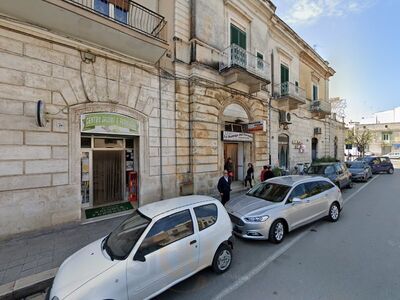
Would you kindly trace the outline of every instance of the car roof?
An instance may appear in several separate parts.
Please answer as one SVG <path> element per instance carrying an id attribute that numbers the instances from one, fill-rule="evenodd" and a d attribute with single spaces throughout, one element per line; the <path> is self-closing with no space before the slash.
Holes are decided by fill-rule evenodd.
<path id="1" fill-rule="evenodd" d="M 299 183 L 311 182 L 313 181 L 320 180 L 327 181 L 327 179 L 321 176 L 317 176 L 299 175 L 290 175 L 286 176 L 281 176 L 272 178 L 267 180 L 268 182 L 282 185 L 293 186 Z"/>
<path id="2" fill-rule="evenodd" d="M 219 201 L 214 198 L 208 196 L 196 195 L 190 196 L 185 196 L 168 199 L 159 201 L 141 206 L 138 209 L 141 213 L 150 218 L 153 218 L 159 215 L 174 209 L 181 208 L 200 203 L 212 201 Z"/>

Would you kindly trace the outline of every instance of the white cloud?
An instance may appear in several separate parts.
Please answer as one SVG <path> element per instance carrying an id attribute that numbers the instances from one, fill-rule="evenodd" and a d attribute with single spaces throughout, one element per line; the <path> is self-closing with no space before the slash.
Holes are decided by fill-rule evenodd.
<path id="1" fill-rule="evenodd" d="M 357 13 L 375 4 L 376 0 L 307 0 L 289 0 L 290 6 L 284 18 L 290 24 L 311 24 L 323 17 L 337 17 L 344 16 L 351 13 Z"/>

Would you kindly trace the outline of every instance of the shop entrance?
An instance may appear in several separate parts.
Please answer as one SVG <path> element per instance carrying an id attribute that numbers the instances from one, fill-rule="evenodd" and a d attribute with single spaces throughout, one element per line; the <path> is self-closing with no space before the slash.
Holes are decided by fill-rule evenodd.
<path id="1" fill-rule="evenodd" d="M 112 202 L 124 201 L 123 190 L 124 186 L 123 179 L 123 151 L 118 150 L 116 151 L 93 151 L 93 205 L 96 206 L 106 204 Z"/>
<path id="2" fill-rule="evenodd" d="M 278 153 L 279 167 L 287 170 L 288 168 L 289 170 L 288 160 L 289 156 L 289 136 L 285 134 L 280 134 L 278 137 Z"/>
<path id="3" fill-rule="evenodd" d="M 232 166 L 233 176 L 232 180 L 234 181 L 238 180 L 238 144 L 234 143 L 225 143 L 224 146 L 224 168 L 226 168 L 227 160 L 230 158 L 232 161 Z"/>

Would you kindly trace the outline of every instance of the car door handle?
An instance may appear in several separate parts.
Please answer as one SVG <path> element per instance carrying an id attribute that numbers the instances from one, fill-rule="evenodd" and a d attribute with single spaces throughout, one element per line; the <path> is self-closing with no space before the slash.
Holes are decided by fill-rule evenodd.
<path id="1" fill-rule="evenodd" d="M 190 245 L 194 244 L 198 241 L 195 240 L 192 240 L 190 243 Z"/>

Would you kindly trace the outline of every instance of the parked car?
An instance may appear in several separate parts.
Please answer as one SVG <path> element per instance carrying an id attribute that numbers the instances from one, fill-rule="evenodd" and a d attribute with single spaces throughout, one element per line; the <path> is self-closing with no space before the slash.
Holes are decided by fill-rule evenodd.
<path id="1" fill-rule="evenodd" d="M 331 163 L 313 163 L 307 170 L 307 174 L 313 176 L 323 176 L 328 178 L 334 183 L 341 189 L 347 187 L 351 187 L 352 185 L 351 174 L 344 163 L 340 162 L 333 162 Z"/>
<path id="2" fill-rule="evenodd" d="M 359 180 L 364 181 L 366 182 L 368 179 L 372 177 L 372 170 L 370 166 L 364 161 L 355 161 L 353 162 L 349 162 L 347 163 L 348 169 L 351 173 L 351 177 L 353 181 Z"/>
<path id="3" fill-rule="evenodd" d="M 388 157 L 391 159 L 400 159 L 400 151 L 398 152 L 391 152 L 383 156 Z"/>
<path id="4" fill-rule="evenodd" d="M 393 174 L 394 172 L 394 168 L 392 162 L 391 162 L 389 157 L 381 157 L 372 156 L 368 157 L 364 157 L 363 161 L 367 162 L 371 168 L 373 174 L 384 172 L 388 173 L 389 174 Z"/>
<path id="5" fill-rule="evenodd" d="M 231 199 L 225 206 L 234 225 L 233 229 L 235 234 L 243 238 L 261 240 L 268 240 L 274 243 L 280 243 L 284 238 L 286 233 L 294 229 L 323 217 L 328 217 L 330 221 L 335 222 L 339 219 L 340 212 L 343 207 L 343 200 L 340 189 L 332 183 L 329 179 L 322 177 L 316 177 L 297 175 L 291 175 L 289 176 L 277 177 L 267 180 L 256 185 L 245 194 Z"/>
<path id="6" fill-rule="evenodd" d="M 222 273 L 228 270 L 232 261 L 232 225 L 225 209 L 219 201 L 213 198 L 204 196 L 186 196 L 145 205 L 134 211 L 132 215 L 122 223 L 106 237 L 100 239 L 83 248 L 65 260 L 57 272 L 50 294 L 50 299 L 54 300 L 59 299 L 147 299 L 155 296 L 188 277 L 209 266 L 217 273 Z"/>

